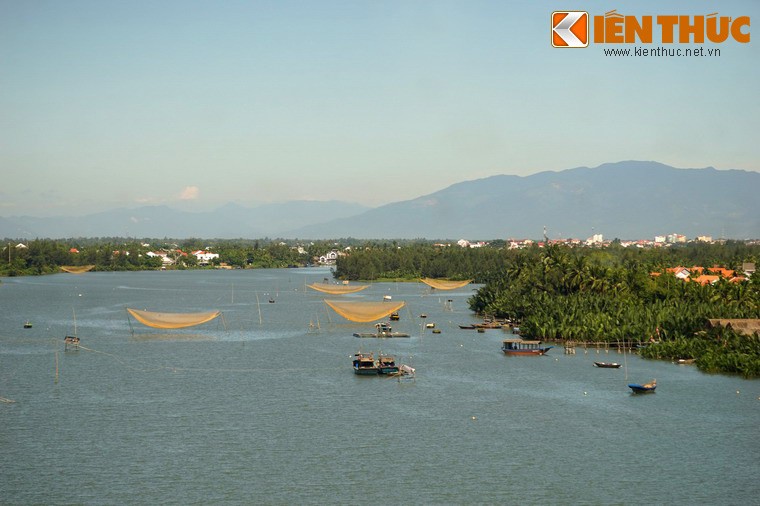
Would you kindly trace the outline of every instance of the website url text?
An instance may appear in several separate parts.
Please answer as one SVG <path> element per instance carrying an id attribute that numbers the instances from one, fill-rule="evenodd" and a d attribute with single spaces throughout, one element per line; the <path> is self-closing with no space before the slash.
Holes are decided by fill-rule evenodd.
<path id="1" fill-rule="evenodd" d="M 640 57 L 713 57 L 722 55 L 720 48 L 706 48 L 702 47 L 694 48 L 673 48 L 659 47 L 655 48 L 641 47 L 636 47 L 632 48 L 603 48 L 604 56 L 623 57 L 631 56 Z"/>

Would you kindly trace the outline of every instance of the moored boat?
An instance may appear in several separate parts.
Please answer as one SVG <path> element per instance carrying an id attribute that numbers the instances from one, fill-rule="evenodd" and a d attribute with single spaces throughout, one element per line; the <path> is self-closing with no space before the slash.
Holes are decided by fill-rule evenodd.
<path id="1" fill-rule="evenodd" d="M 381 322 L 375 324 L 376 332 L 372 333 L 367 333 L 359 332 L 352 334 L 356 337 L 369 338 L 387 338 L 406 337 L 410 337 L 410 334 L 401 332 L 394 332 L 389 322 Z"/>
<path id="2" fill-rule="evenodd" d="M 505 339 L 502 343 L 502 351 L 507 355 L 545 355 L 553 346 L 543 347 L 541 341 L 535 340 L 511 339 Z"/>
<path id="3" fill-rule="evenodd" d="M 358 375 L 378 375 L 378 366 L 372 353 L 367 354 L 359 352 L 355 354 L 353 362 L 354 373 Z"/>
<path id="4" fill-rule="evenodd" d="M 385 355 L 381 353 L 379 356 L 377 363 L 377 374 L 395 374 L 399 372 L 399 366 L 395 363 L 395 357 L 389 355 Z"/>
<path id="5" fill-rule="evenodd" d="M 653 379 L 652 382 L 643 384 L 628 384 L 628 387 L 632 389 L 632 393 L 636 394 L 641 393 L 653 393 L 656 388 L 656 379 Z"/>
<path id="6" fill-rule="evenodd" d="M 594 365 L 599 368 L 620 368 L 622 364 L 621 364 L 615 362 L 609 363 L 611 362 L 594 362 Z"/>
<path id="7" fill-rule="evenodd" d="M 493 329 L 503 329 L 509 325 L 505 322 L 494 320 L 484 320 L 484 322 L 474 324 L 474 328 Z"/>

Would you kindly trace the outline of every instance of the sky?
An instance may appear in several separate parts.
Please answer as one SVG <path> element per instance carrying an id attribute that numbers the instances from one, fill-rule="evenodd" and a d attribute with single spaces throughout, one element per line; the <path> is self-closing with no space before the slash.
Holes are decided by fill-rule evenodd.
<path id="1" fill-rule="evenodd" d="M 681 168 L 708 167 L 760 171 L 760 4 L 757 0 L 686 1 L 514 0 L 177 1 L 109 0 L 84 1 L 0 0 L 0 216 L 80 215 L 118 207 L 165 205 L 185 210 L 205 211 L 232 202 L 247 206 L 294 200 L 339 200 L 374 207 L 430 194 L 456 183 L 501 174 L 524 175 L 627 160 L 653 160 Z M 591 44 L 585 48 L 554 48 L 551 43 L 551 12 L 584 8 L 593 18 L 615 9 L 625 15 L 750 16 L 750 42 L 668 44 L 668 48 L 720 49 L 720 57 L 606 57 L 603 49 L 666 47 L 658 39 L 652 44 Z"/>

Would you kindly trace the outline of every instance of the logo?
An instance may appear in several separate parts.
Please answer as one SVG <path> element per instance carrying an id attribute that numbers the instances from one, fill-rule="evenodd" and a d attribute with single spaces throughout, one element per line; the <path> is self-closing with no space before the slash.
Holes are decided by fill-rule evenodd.
<path id="1" fill-rule="evenodd" d="M 560 48 L 580 48 L 587 47 L 589 42 L 589 16 L 587 12 L 583 11 L 554 11 L 551 17 L 552 46 Z"/>
<path id="2" fill-rule="evenodd" d="M 705 15 L 669 15 L 645 16 L 623 15 L 612 9 L 601 16 L 594 16 L 594 43 L 615 44 L 651 44 L 656 41 L 655 35 L 659 35 L 662 44 L 702 44 L 708 41 L 717 44 L 722 43 L 730 39 L 745 44 L 750 42 L 750 16 L 719 16 L 717 12 Z"/>
<path id="3" fill-rule="evenodd" d="M 551 15 L 551 41 L 554 48 L 587 48 L 592 40 L 590 25 L 593 20 L 593 44 L 701 44 L 708 43 L 719 44 L 729 41 L 745 44 L 750 43 L 750 17 L 745 15 L 741 16 L 722 16 L 717 12 L 703 15 L 624 15 L 612 9 L 601 16 L 596 14 L 591 21 L 588 11 L 554 11 Z"/>

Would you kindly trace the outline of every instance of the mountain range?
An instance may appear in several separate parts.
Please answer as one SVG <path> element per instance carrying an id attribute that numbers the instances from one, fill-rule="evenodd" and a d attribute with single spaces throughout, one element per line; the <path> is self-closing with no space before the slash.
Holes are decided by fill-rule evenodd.
<path id="1" fill-rule="evenodd" d="M 604 164 L 594 168 L 582 167 L 558 171 L 545 171 L 528 176 L 500 175 L 457 183 L 439 191 L 410 200 L 391 203 L 375 208 L 338 201 L 295 201 L 251 207 L 229 204 L 209 212 L 193 213 L 160 206 L 119 209 L 78 217 L 0 217 L 0 237 L 21 239 L 78 237 L 201 238 L 249 238 L 330 239 L 351 237 L 361 239 L 460 239 L 478 240 L 543 237 L 545 227 L 550 238 L 584 238 L 601 233 L 606 238 L 637 239 L 676 233 L 692 238 L 700 235 L 739 239 L 760 238 L 760 173 L 740 170 L 717 170 L 713 168 L 681 169 L 650 161 L 627 161 Z"/>

